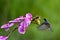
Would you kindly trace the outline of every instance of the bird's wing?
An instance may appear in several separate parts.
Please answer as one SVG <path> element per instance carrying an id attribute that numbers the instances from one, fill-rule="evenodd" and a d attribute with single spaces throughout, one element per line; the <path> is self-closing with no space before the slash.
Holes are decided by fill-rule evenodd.
<path id="1" fill-rule="evenodd" d="M 38 29 L 45 30 L 43 29 L 48 29 L 48 26 L 44 24 L 43 24 L 39 26 L 38 25 Z"/>

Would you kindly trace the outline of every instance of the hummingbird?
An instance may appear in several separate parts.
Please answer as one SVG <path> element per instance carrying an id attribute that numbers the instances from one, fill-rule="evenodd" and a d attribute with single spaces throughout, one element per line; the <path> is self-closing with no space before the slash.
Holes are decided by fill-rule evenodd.
<path id="1" fill-rule="evenodd" d="M 50 24 L 47 20 L 46 18 L 42 19 L 45 21 L 40 25 L 38 27 L 39 30 L 44 30 L 48 29 L 53 32 L 53 31 Z"/>

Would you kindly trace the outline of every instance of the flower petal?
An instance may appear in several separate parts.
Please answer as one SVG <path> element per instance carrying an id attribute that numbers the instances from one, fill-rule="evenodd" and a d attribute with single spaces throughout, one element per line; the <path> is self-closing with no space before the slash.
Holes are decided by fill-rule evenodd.
<path id="1" fill-rule="evenodd" d="M 25 15 L 27 16 L 25 17 L 23 23 L 22 21 L 20 25 L 19 23 L 18 32 L 21 34 L 25 34 L 26 30 L 27 30 L 29 25 L 30 25 L 32 17 L 33 16 L 29 13 Z"/>
<path id="2" fill-rule="evenodd" d="M 21 34 L 25 34 L 25 30 L 20 26 L 18 28 L 18 32 Z"/>
<path id="3" fill-rule="evenodd" d="M 31 20 L 32 20 L 32 14 L 31 13 L 27 13 L 26 16 L 28 18 Z"/>
<path id="4" fill-rule="evenodd" d="M 6 36 L 0 36 L 0 40 L 7 40 L 8 37 Z"/>
<path id="5" fill-rule="evenodd" d="M 21 16 L 20 17 L 15 19 L 11 21 L 8 21 L 14 23 L 21 22 L 24 18 L 25 17 Z"/>
<path id="6" fill-rule="evenodd" d="M 9 23 L 2 25 L 1 28 L 8 28 L 14 25 L 14 23 Z"/>
<path id="7" fill-rule="evenodd" d="M 5 31 L 8 31 L 9 29 L 10 28 L 5 28 Z"/>
<path id="8" fill-rule="evenodd" d="M 21 22 L 21 23 L 18 28 L 18 32 L 21 34 L 25 34 L 25 33 L 27 29 L 27 24 L 25 22 Z"/>
<path id="9" fill-rule="evenodd" d="M 27 21 L 29 20 L 25 20 L 23 23 L 22 21 L 18 28 L 18 32 L 21 34 L 25 34 L 26 30 L 28 29 L 28 25 L 31 25 L 28 23 L 31 23 Z"/>
<path id="10" fill-rule="evenodd" d="M 8 31 L 10 27 L 14 25 L 14 23 L 8 23 L 1 26 L 1 28 L 3 28 L 7 31 Z"/>
<path id="11" fill-rule="evenodd" d="M 24 19 L 26 20 L 24 20 L 26 24 L 30 25 L 31 21 L 30 19 L 26 18 Z"/>

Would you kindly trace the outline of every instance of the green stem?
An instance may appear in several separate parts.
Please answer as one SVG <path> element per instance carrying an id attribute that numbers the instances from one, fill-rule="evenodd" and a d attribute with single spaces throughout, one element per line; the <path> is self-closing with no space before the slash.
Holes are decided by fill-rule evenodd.
<path id="1" fill-rule="evenodd" d="M 10 36 L 18 27 L 14 28 L 8 35 L 9 38 Z"/>

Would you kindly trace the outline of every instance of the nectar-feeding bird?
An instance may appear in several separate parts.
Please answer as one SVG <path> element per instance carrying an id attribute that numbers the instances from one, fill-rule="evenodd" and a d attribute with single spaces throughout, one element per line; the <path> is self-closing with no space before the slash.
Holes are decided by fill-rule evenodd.
<path id="1" fill-rule="evenodd" d="M 45 21 L 40 25 L 39 24 L 38 29 L 43 30 L 49 29 L 49 30 L 53 32 L 53 31 L 50 24 L 47 20 L 46 18 L 42 19 Z"/>

